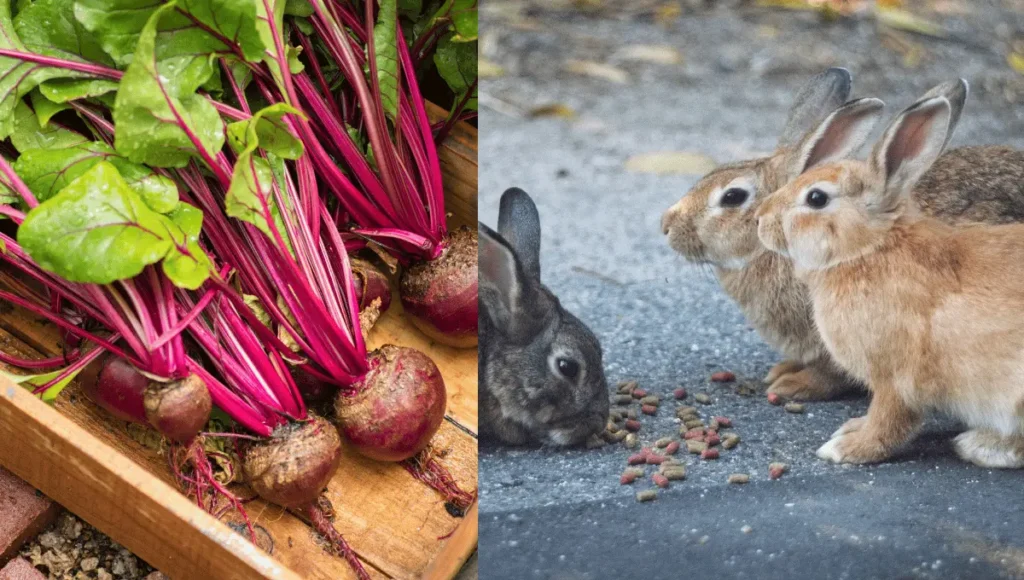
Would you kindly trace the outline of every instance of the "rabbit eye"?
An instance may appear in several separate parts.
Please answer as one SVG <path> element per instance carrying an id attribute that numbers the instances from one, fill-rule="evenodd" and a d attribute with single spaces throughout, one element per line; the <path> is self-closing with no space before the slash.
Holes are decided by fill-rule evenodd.
<path id="1" fill-rule="evenodd" d="M 827 193 L 819 189 L 812 189 L 807 193 L 806 204 L 810 207 L 816 209 L 821 209 L 828 205 L 830 199 Z"/>
<path id="2" fill-rule="evenodd" d="M 734 187 L 725 191 L 720 200 L 720 205 L 724 207 L 735 207 L 740 206 L 747 201 L 749 194 L 748 190 Z"/>
<path id="3" fill-rule="evenodd" d="M 558 358 L 556 363 L 559 373 L 563 375 L 566 379 L 575 380 L 579 374 L 580 368 L 579 364 L 574 360 L 563 358 Z"/>

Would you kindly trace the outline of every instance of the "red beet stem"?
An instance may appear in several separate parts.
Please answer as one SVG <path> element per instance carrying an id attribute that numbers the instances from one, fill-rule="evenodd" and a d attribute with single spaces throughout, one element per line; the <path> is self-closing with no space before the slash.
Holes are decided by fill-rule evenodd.
<path id="1" fill-rule="evenodd" d="M 313 527 L 322 537 L 328 541 L 332 549 L 346 560 L 360 580 L 369 580 L 370 576 L 360 560 L 340 532 L 336 529 L 331 521 L 317 503 L 313 502 L 298 510 L 303 517 L 307 518 Z"/>

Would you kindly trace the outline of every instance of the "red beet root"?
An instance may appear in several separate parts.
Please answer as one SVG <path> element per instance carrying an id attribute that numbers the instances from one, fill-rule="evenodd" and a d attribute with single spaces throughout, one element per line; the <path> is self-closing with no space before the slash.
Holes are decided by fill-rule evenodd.
<path id="1" fill-rule="evenodd" d="M 446 406 L 446 391 L 441 374 L 431 359 L 417 350 L 391 345 L 386 345 L 369 355 L 370 371 L 361 381 L 353 386 L 357 394 L 340 392 L 334 401 L 339 428 L 346 439 L 364 456 L 383 461 L 401 461 L 412 457 L 425 448 L 443 420 Z"/>
<path id="2" fill-rule="evenodd" d="M 464 227 L 449 233 L 440 256 L 433 260 L 414 264 L 404 270 L 400 282 L 400 293 L 403 306 L 416 326 L 432 339 L 447 345 L 469 349 L 477 344 L 478 322 L 478 277 L 477 256 L 478 246 L 476 230 Z"/>
<path id="3" fill-rule="evenodd" d="M 371 262 L 360 258 L 352 257 L 351 262 L 354 284 L 360 311 L 365 310 L 377 297 L 381 300 L 379 310 L 382 314 L 389 308 L 391 301 L 391 289 L 388 277 Z"/>
<path id="4" fill-rule="evenodd" d="M 324 418 L 313 417 L 310 421 L 290 424 L 277 429 L 270 438 L 243 450 L 243 470 L 252 489 L 266 500 L 288 508 L 301 508 L 315 501 L 336 471 L 341 459 L 341 441 L 336 428 Z"/>
<path id="5" fill-rule="evenodd" d="M 80 376 L 84 393 L 99 406 L 114 416 L 122 420 L 150 425 L 171 441 L 182 443 L 190 441 L 203 429 L 209 420 L 212 407 L 212 400 L 204 382 L 195 375 L 169 382 L 156 381 L 142 374 L 128 362 L 109 353 L 103 355 L 83 370 Z"/>

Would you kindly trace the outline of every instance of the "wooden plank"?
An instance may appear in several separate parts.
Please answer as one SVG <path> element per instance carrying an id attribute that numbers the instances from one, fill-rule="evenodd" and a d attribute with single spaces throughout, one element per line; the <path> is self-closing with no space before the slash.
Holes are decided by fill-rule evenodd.
<path id="1" fill-rule="evenodd" d="M 0 462 L 11 471 L 101 530 L 111 535 L 146 561 L 174 577 L 189 578 L 247 579 L 257 577 L 290 580 L 300 578 L 226 526 L 201 510 L 169 486 L 25 390 L 0 377 L 0 441 L 18 441 L 17 445 L 0 445 Z"/>
<path id="2" fill-rule="evenodd" d="M 446 210 L 454 215 L 449 222 L 451 227 L 466 225 L 473 228 L 477 226 L 478 161 L 477 150 L 477 129 L 466 123 L 457 123 L 439 150 L 439 158 L 445 178 Z M 432 121 L 437 122 L 443 120 L 447 115 L 447 111 L 428 102 L 427 111 Z"/>
<path id="3" fill-rule="evenodd" d="M 450 539 L 442 554 L 435 558 L 424 572 L 423 578 L 427 580 L 445 580 L 454 578 L 462 568 L 472 553 L 476 549 L 478 534 L 478 504 L 474 504 L 466 516 L 466 522 L 456 530 Z"/>

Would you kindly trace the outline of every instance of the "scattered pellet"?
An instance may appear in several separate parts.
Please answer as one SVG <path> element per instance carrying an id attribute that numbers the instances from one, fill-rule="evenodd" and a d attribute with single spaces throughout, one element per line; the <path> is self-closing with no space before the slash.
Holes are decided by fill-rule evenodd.
<path id="1" fill-rule="evenodd" d="M 658 407 L 653 405 L 642 405 L 641 410 L 642 413 L 648 415 L 656 415 L 657 413 Z"/>
<path id="2" fill-rule="evenodd" d="M 659 487 L 664 489 L 669 487 L 669 481 L 667 477 L 660 473 L 656 473 L 652 475 L 652 482 Z"/>
<path id="3" fill-rule="evenodd" d="M 705 435 L 705 430 L 702 428 L 695 428 L 693 429 L 689 429 L 684 432 L 682 436 L 684 440 L 702 440 Z"/>
<path id="4" fill-rule="evenodd" d="M 632 403 L 633 399 L 631 395 L 627 394 L 617 394 L 614 399 L 614 403 L 620 405 L 627 405 Z"/>
<path id="5" fill-rule="evenodd" d="M 717 431 L 719 427 L 719 425 L 716 420 L 712 419 L 708 424 L 708 429 L 710 430 Z"/>
<path id="6" fill-rule="evenodd" d="M 650 490 L 645 490 L 637 493 L 636 498 L 638 502 L 647 502 L 655 500 L 657 497 L 657 491 L 652 489 Z"/>
<path id="7" fill-rule="evenodd" d="M 641 388 L 637 388 L 632 391 L 632 397 L 636 399 L 641 399 L 647 395 L 647 391 Z"/>
<path id="8" fill-rule="evenodd" d="M 622 413 L 617 410 L 610 410 L 609 417 L 613 422 L 617 423 L 622 421 L 623 417 Z"/>
<path id="9" fill-rule="evenodd" d="M 657 406 L 660 405 L 660 396 L 651 394 L 653 395 L 648 395 L 640 399 L 641 404 Z"/>
<path id="10" fill-rule="evenodd" d="M 681 388 L 677 388 L 673 391 L 673 395 L 676 400 L 682 400 L 686 398 L 687 392 L 685 388 L 679 387 Z"/>
<path id="11" fill-rule="evenodd" d="M 788 471 L 789 467 L 787 463 L 774 462 L 769 465 L 769 478 L 772 480 L 776 480 L 782 477 L 782 475 Z"/>
<path id="12" fill-rule="evenodd" d="M 620 393 L 631 393 L 638 385 L 637 381 L 632 380 L 628 381 L 623 381 L 617 384 L 617 391 Z"/>
<path id="13" fill-rule="evenodd" d="M 749 534 L 753 531 L 752 527 L 748 525 L 745 525 L 741 527 L 741 532 L 745 534 Z"/>
<path id="14" fill-rule="evenodd" d="M 719 458 L 719 453 L 718 449 L 710 448 L 704 450 L 701 454 L 701 458 L 705 460 L 715 460 Z"/>
<path id="15" fill-rule="evenodd" d="M 634 472 L 628 470 L 620 476 L 620 485 L 628 485 L 634 483 L 638 477 L 635 472 Z"/>
<path id="16" fill-rule="evenodd" d="M 698 411 L 695 407 L 689 406 L 681 406 L 676 409 L 676 416 L 683 419 L 685 415 L 697 415 Z"/>
<path id="17" fill-rule="evenodd" d="M 718 382 L 722 383 L 727 382 L 732 382 L 736 380 L 735 374 L 729 371 L 720 371 L 712 374 L 710 378 L 711 382 Z"/>
<path id="18" fill-rule="evenodd" d="M 694 396 L 694 400 L 699 403 L 706 405 L 712 403 L 710 396 L 704 393 L 699 393 Z"/>
<path id="19" fill-rule="evenodd" d="M 664 455 L 673 455 L 678 452 L 681 444 L 677 441 L 672 441 L 664 448 Z"/>
<path id="20" fill-rule="evenodd" d="M 727 428 L 732 428 L 732 421 L 728 417 L 722 416 L 716 416 L 712 418 L 720 427 Z"/>
<path id="21" fill-rule="evenodd" d="M 704 441 L 694 440 L 686 440 L 687 451 L 692 454 L 700 454 L 708 449 L 707 445 Z"/>
<path id="22" fill-rule="evenodd" d="M 738 473 L 734 473 L 729 475 L 727 479 L 728 483 L 733 484 L 745 484 L 749 482 L 750 478 L 748 474 Z"/>
<path id="23" fill-rule="evenodd" d="M 627 458 L 627 463 L 630 465 L 637 465 L 646 463 L 646 455 L 642 453 L 638 453 L 632 455 Z"/>
<path id="24" fill-rule="evenodd" d="M 657 440 L 654 444 L 656 448 L 664 448 L 668 446 L 673 440 L 669 437 L 664 437 Z"/>
<path id="25" fill-rule="evenodd" d="M 610 443 L 615 443 L 623 441 L 626 437 L 628 433 L 627 431 L 621 429 L 614 432 L 606 431 L 602 434 L 606 441 Z"/>
<path id="26" fill-rule="evenodd" d="M 631 449 L 635 449 L 639 445 L 639 441 L 638 436 L 634 433 L 628 433 L 624 439 L 624 444 L 626 448 Z"/>
<path id="27" fill-rule="evenodd" d="M 786 412 L 797 414 L 801 414 L 805 412 L 805 407 L 802 403 L 790 402 L 785 404 L 784 408 Z"/>
<path id="28" fill-rule="evenodd" d="M 620 427 L 613 421 L 609 420 L 609 421 L 606 425 L 606 430 L 609 432 L 614 433 L 619 431 Z"/>
<path id="29" fill-rule="evenodd" d="M 683 423 L 687 429 L 696 429 L 698 428 L 703 429 L 707 427 L 702 420 L 698 419 L 691 419 L 693 420 L 688 420 Z"/>
<path id="30" fill-rule="evenodd" d="M 631 432 L 636 432 L 640 430 L 641 426 L 640 422 L 634 419 L 630 419 L 624 422 L 625 429 Z"/>
<path id="31" fill-rule="evenodd" d="M 776 393 L 767 393 L 767 400 L 769 404 L 777 406 L 782 404 L 783 402 L 782 398 Z"/>
<path id="32" fill-rule="evenodd" d="M 709 447 L 713 447 L 721 443 L 721 440 L 717 433 L 710 433 L 706 435 L 704 440 Z"/>
<path id="33" fill-rule="evenodd" d="M 660 471 L 660 472 L 667 480 L 672 481 L 684 480 L 686 476 L 686 471 L 684 467 L 680 466 L 670 466 Z"/>
<path id="34" fill-rule="evenodd" d="M 740 442 L 740 436 L 733 434 L 727 436 L 722 440 L 721 445 L 724 449 L 730 450 L 737 446 Z"/>
<path id="35" fill-rule="evenodd" d="M 635 409 L 631 408 L 626 410 L 626 418 L 629 419 L 636 420 L 638 417 Z"/>

